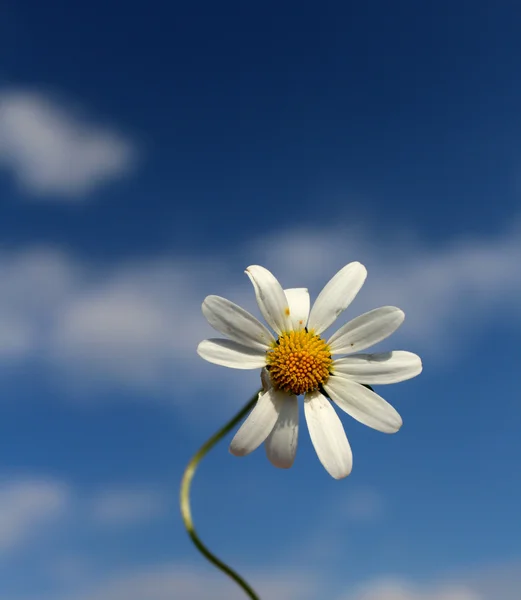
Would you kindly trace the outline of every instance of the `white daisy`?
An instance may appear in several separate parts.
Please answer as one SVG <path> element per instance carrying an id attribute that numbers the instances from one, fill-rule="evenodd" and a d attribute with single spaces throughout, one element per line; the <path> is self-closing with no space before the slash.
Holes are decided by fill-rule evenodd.
<path id="1" fill-rule="evenodd" d="M 259 309 L 275 335 L 250 313 L 225 298 L 211 295 L 204 300 L 202 310 L 210 325 L 229 339 L 206 339 L 198 345 L 198 354 L 209 362 L 237 369 L 262 369 L 263 391 L 259 393 L 257 403 L 232 440 L 229 451 L 238 456 L 247 455 L 264 442 L 268 458 L 278 468 L 289 468 L 293 464 L 296 452 L 298 432 L 298 395 L 304 395 L 304 411 L 311 439 L 320 461 L 332 477 L 339 479 L 350 474 L 352 467 L 352 452 L 341 422 L 329 400 L 365 425 L 386 433 L 394 433 L 400 429 L 403 421 L 396 410 L 382 398 L 362 384 L 389 384 L 409 379 L 421 373 L 422 363 L 418 355 L 404 351 L 394 351 L 386 353 L 345 355 L 364 350 L 388 337 L 401 325 L 404 319 L 404 312 L 393 306 L 381 307 L 361 315 L 344 325 L 326 340 L 321 335 L 351 303 L 364 283 L 367 273 L 363 265 L 355 261 L 342 268 L 324 287 L 310 310 L 309 290 L 302 288 L 284 290 L 270 271 L 260 266 L 250 266 L 246 271 L 254 287 Z"/>

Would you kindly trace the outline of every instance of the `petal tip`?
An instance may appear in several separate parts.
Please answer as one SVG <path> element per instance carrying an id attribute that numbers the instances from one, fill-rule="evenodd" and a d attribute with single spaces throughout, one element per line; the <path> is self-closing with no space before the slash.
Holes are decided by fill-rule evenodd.
<path id="1" fill-rule="evenodd" d="M 242 457 L 246 455 L 246 453 L 243 448 L 239 447 L 233 445 L 233 440 L 229 447 L 229 453 L 237 457 Z"/>
<path id="2" fill-rule="evenodd" d="M 276 463 L 272 461 L 270 461 L 272 465 L 279 469 L 287 470 L 291 468 L 292 466 L 292 464 L 282 463 Z"/>
<path id="3" fill-rule="evenodd" d="M 367 276 L 367 269 L 362 263 L 358 261 L 353 262 L 349 264 L 354 268 L 358 269 L 359 273 L 363 276 L 364 280 Z"/>
<path id="4" fill-rule="evenodd" d="M 349 466 L 349 467 L 335 474 L 331 473 L 330 474 L 335 480 L 339 480 L 343 479 L 347 477 L 351 474 L 352 470 L 352 465 Z"/>
<path id="5" fill-rule="evenodd" d="M 405 312 L 401 308 L 394 306 L 390 306 L 382 307 L 383 309 L 389 311 L 387 312 L 393 314 L 400 318 L 403 321 L 405 317 Z"/>
<path id="6" fill-rule="evenodd" d="M 254 265 L 249 265 L 245 270 L 244 272 L 249 275 L 251 275 L 252 271 L 256 270 L 257 269 L 263 269 L 265 268 L 259 265 L 253 264 Z"/>
<path id="7" fill-rule="evenodd" d="M 401 416 L 397 413 L 396 414 L 396 419 L 394 423 L 390 425 L 389 430 L 385 432 L 391 434 L 397 433 L 402 427 L 403 425 L 403 420 Z"/>

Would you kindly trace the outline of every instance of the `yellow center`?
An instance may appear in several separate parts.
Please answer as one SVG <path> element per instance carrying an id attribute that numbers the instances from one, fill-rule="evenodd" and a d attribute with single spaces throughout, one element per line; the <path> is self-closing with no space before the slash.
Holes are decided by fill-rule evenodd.
<path id="1" fill-rule="evenodd" d="M 329 368 L 332 363 L 331 352 L 325 341 L 317 335 L 303 329 L 282 334 L 267 353 L 267 366 L 272 382 L 276 388 L 298 395 L 317 389 L 322 384 L 326 382 L 329 376 Z"/>

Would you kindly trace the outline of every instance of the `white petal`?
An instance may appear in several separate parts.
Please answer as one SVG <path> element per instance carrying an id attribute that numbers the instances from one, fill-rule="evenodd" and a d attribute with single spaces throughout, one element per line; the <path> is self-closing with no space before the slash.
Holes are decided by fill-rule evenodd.
<path id="1" fill-rule="evenodd" d="M 320 461 L 329 474 L 337 480 L 350 474 L 352 467 L 352 452 L 342 424 L 330 402 L 320 392 L 316 391 L 306 394 L 304 401 L 305 416 L 311 439 Z"/>
<path id="2" fill-rule="evenodd" d="M 273 386 L 269 372 L 266 368 L 263 368 L 260 376 L 263 390 L 266 391 L 271 388 L 273 387 Z"/>
<path id="3" fill-rule="evenodd" d="M 385 433 L 394 433 L 398 431 L 403 423 L 399 414 L 393 407 L 377 394 L 358 383 L 341 376 L 331 376 L 324 387 L 331 399 L 343 410 L 360 422 L 370 427 Z"/>
<path id="4" fill-rule="evenodd" d="M 266 352 L 259 350 L 255 350 L 242 345 L 230 340 L 220 339 L 210 339 L 202 341 L 198 346 L 197 353 L 204 359 L 212 363 L 232 368 L 241 369 L 250 369 L 261 368 L 266 365 Z"/>
<path id="5" fill-rule="evenodd" d="M 310 310 L 310 299 L 308 289 L 304 288 L 293 288 L 284 290 L 290 309 L 290 317 L 293 329 L 297 330 L 305 328 L 307 324 Z"/>
<path id="6" fill-rule="evenodd" d="M 422 370 L 422 363 L 420 357 L 413 353 L 405 351 L 393 351 L 388 353 L 361 354 L 335 359 L 333 365 L 334 374 L 339 374 L 363 384 L 388 384 L 400 382 L 417 376 Z"/>
<path id="7" fill-rule="evenodd" d="M 403 322 L 405 314 L 398 308 L 390 306 L 386 306 L 372 310 L 350 321 L 340 328 L 328 341 L 332 354 L 342 354 L 356 352 L 363 350 L 383 340 L 392 334 Z"/>
<path id="8" fill-rule="evenodd" d="M 319 334 L 329 327 L 336 319 L 349 305 L 354 299 L 361 288 L 367 276 L 367 272 L 364 266 L 358 262 L 352 262 L 341 269 L 325 286 L 317 298 L 311 310 L 307 328 L 314 331 Z"/>
<path id="9" fill-rule="evenodd" d="M 252 348 L 266 351 L 271 343 L 275 341 L 269 330 L 257 319 L 247 311 L 227 299 L 218 296 L 212 295 L 205 298 L 202 306 L 202 310 L 204 315 L 212 327 L 227 337 L 237 342 L 242 345 Z"/>
<path id="10" fill-rule="evenodd" d="M 277 420 L 284 401 L 287 395 L 270 388 L 266 393 L 260 393 L 258 400 L 255 406 L 235 435 L 230 444 L 230 452 L 236 456 L 244 456 L 250 453 L 266 440 L 266 439 L 271 432 Z"/>
<path id="11" fill-rule="evenodd" d="M 286 469 L 291 467 L 294 461 L 297 449 L 299 412 L 298 411 L 298 401 L 296 396 L 292 395 L 286 397 L 283 401 L 278 419 L 272 431 L 265 442 L 265 447 L 268 459 L 275 467 Z"/>
<path id="12" fill-rule="evenodd" d="M 271 272 L 261 266 L 255 265 L 248 267 L 245 271 L 253 284 L 259 308 L 266 321 L 274 330 L 279 335 L 283 332 L 291 329 L 290 309 L 283 289 L 278 281 Z"/>

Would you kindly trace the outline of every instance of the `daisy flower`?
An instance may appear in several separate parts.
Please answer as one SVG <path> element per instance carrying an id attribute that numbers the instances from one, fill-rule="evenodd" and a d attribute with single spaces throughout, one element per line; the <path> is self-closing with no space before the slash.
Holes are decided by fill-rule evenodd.
<path id="1" fill-rule="evenodd" d="M 255 406 L 230 443 L 230 452 L 237 456 L 247 455 L 264 442 L 268 460 L 278 468 L 291 468 L 296 455 L 299 421 L 298 396 L 303 396 L 304 412 L 311 439 L 319 460 L 332 477 L 339 479 L 350 474 L 352 467 L 352 452 L 342 424 L 330 401 L 361 423 L 385 433 L 398 432 L 403 421 L 395 409 L 366 385 L 396 383 L 417 376 L 422 370 L 421 359 L 415 354 L 405 351 L 370 354 L 352 354 L 366 349 L 390 336 L 404 321 L 404 313 L 399 308 L 388 306 L 375 309 L 349 321 L 328 338 L 323 337 L 323 333 L 351 303 L 364 283 L 367 273 L 363 264 L 352 262 L 340 270 L 324 287 L 311 309 L 308 290 L 304 288 L 284 290 L 271 272 L 261 266 L 251 266 L 245 271 L 253 284 L 259 309 L 274 333 L 247 311 L 227 299 L 213 295 L 206 297 L 201 308 L 209 324 L 228 339 L 206 339 L 198 345 L 198 354 L 209 362 L 236 369 L 260 369 L 263 386 Z"/>

